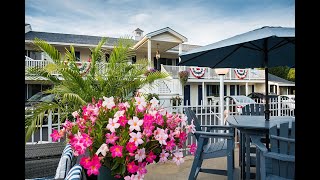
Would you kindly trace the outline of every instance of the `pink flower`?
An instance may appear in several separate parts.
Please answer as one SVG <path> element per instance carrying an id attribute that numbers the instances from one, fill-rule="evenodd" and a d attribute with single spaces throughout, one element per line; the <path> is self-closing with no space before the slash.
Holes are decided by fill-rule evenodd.
<path id="1" fill-rule="evenodd" d="M 90 158 L 91 157 L 82 157 L 80 161 L 80 165 L 87 169 L 89 169 L 89 168 L 91 164 L 89 163 L 91 163 Z"/>
<path id="2" fill-rule="evenodd" d="M 61 138 L 61 137 L 59 133 L 56 129 L 52 129 L 53 133 L 50 134 L 50 136 L 54 142 Z"/>
<path id="3" fill-rule="evenodd" d="M 113 144 L 115 144 L 115 141 L 119 139 L 118 135 L 117 137 L 114 131 L 113 133 L 109 134 L 111 133 L 108 133 L 104 136 L 106 136 L 106 141 L 107 145 L 108 143 Z"/>
<path id="4" fill-rule="evenodd" d="M 112 154 L 113 159 L 115 157 L 122 157 L 123 156 L 122 152 L 123 150 L 123 146 L 117 145 L 112 146 L 110 149 L 110 151 Z"/>
<path id="5" fill-rule="evenodd" d="M 131 162 L 127 164 L 127 169 L 129 173 L 133 173 L 132 174 L 137 172 L 138 171 L 138 167 L 135 163 L 134 161 Z"/>
<path id="6" fill-rule="evenodd" d="M 167 144 L 165 149 L 167 150 L 171 150 L 169 151 L 173 150 L 173 149 L 176 145 L 174 141 L 174 139 L 169 140 L 171 141 L 167 141 Z"/>
<path id="7" fill-rule="evenodd" d="M 183 156 L 182 152 L 177 152 L 173 154 L 175 155 L 174 156 L 172 160 L 178 165 L 179 165 L 184 162 Z"/>
<path id="8" fill-rule="evenodd" d="M 120 124 L 120 126 L 125 127 L 126 123 L 127 125 L 128 120 L 127 120 L 126 116 L 120 116 L 118 121 Z"/>
<path id="9" fill-rule="evenodd" d="M 147 162 L 151 163 L 155 160 L 153 159 L 156 159 L 157 156 L 151 151 L 147 156 L 146 159 Z"/>
<path id="10" fill-rule="evenodd" d="M 189 150 L 192 155 L 194 155 L 196 151 L 197 147 L 196 143 L 193 143 L 193 144 L 186 146 L 191 149 Z"/>
<path id="11" fill-rule="evenodd" d="M 157 113 L 156 116 L 156 121 L 155 119 L 156 124 L 159 124 L 157 125 L 162 126 L 164 122 L 163 117 L 161 114 Z"/>
<path id="12" fill-rule="evenodd" d="M 145 103 L 145 99 L 142 95 L 142 97 L 135 97 L 136 103 L 135 101 L 135 105 L 137 105 L 138 110 L 144 110 L 144 109 L 147 105 L 146 101 Z"/>
<path id="13" fill-rule="evenodd" d="M 141 175 L 145 175 L 147 172 L 146 167 L 145 169 L 146 163 L 147 162 L 139 162 L 138 165 L 138 174 Z"/>
<path id="14" fill-rule="evenodd" d="M 151 106 L 152 107 L 158 107 L 159 105 L 159 100 L 158 100 L 154 97 L 150 100 Z"/>
<path id="15" fill-rule="evenodd" d="M 135 156 L 135 160 L 138 160 L 138 162 L 142 162 L 144 158 L 145 159 L 146 158 L 145 149 L 146 148 L 141 148 L 143 149 L 138 149 Z"/>
<path id="16" fill-rule="evenodd" d="M 73 123 L 69 121 L 66 119 L 63 125 L 63 128 L 67 129 L 65 130 L 67 131 L 71 131 L 72 127 L 73 127 Z"/>
<path id="17" fill-rule="evenodd" d="M 126 103 L 119 103 L 118 106 L 120 110 L 128 110 L 126 109 L 130 108 L 130 106 L 128 102 L 124 102 Z"/>
<path id="18" fill-rule="evenodd" d="M 97 175 L 99 174 L 99 170 L 101 166 L 100 161 L 97 155 L 95 153 L 91 161 L 88 169 L 87 170 L 88 175 L 91 176 L 92 174 Z"/>
<path id="19" fill-rule="evenodd" d="M 186 132 L 188 133 L 192 132 L 190 133 L 194 133 L 196 131 L 195 126 L 193 123 L 194 122 L 193 118 L 190 125 L 186 125 Z"/>
<path id="20" fill-rule="evenodd" d="M 129 130 L 130 128 L 130 131 L 136 130 L 137 131 L 141 131 L 140 127 L 143 123 L 143 120 L 139 120 L 139 118 L 135 116 L 134 115 L 133 119 L 128 121 L 129 126 L 130 124 Z"/>
<path id="21" fill-rule="evenodd" d="M 116 122 L 118 122 L 118 119 L 114 118 L 115 119 L 109 118 L 109 124 L 107 126 L 107 130 L 108 128 L 111 132 L 115 132 L 115 129 L 119 128 L 120 124 Z"/>
<path id="22" fill-rule="evenodd" d="M 84 144 L 83 145 L 86 147 L 89 147 L 92 143 L 91 137 L 87 134 L 86 133 L 82 133 L 81 136 L 80 142 Z"/>
<path id="23" fill-rule="evenodd" d="M 167 160 L 167 156 L 168 158 L 169 154 L 168 152 L 167 154 L 165 150 L 162 150 L 162 154 L 161 152 L 159 162 L 166 162 Z"/>
<path id="24" fill-rule="evenodd" d="M 129 142 L 134 142 L 137 147 L 138 145 L 143 143 L 145 141 L 142 140 L 142 136 L 141 132 L 136 133 L 132 132 L 129 134 L 131 138 L 130 138 Z"/>
<path id="25" fill-rule="evenodd" d="M 128 142 L 126 146 L 126 150 L 127 148 L 128 152 L 132 153 L 137 149 L 137 145 L 136 147 L 135 142 Z"/>

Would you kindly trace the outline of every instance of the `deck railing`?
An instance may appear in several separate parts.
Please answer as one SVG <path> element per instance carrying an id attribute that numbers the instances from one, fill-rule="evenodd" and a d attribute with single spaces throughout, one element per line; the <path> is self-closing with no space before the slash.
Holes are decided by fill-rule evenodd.
<path id="1" fill-rule="evenodd" d="M 235 71 L 237 69 L 231 68 L 229 68 L 229 72 L 224 77 L 225 80 L 237 80 L 241 79 L 246 80 L 263 80 L 265 76 L 264 71 L 264 70 L 249 69 L 249 68 L 244 70 L 246 70 L 246 74 L 245 77 L 238 77 Z M 189 71 L 189 74 L 188 79 L 197 79 L 191 72 L 190 68 L 193 68 L 190 66 L 176 66 L 166 65 L 162 65 L 162 69 L 164 69 L 174 78 L 179 78 L 177 74 L 181 71 Z M 206 67 L 204 67 L 205 71 L 204 75 L 200 78 L 207 79 L 215 79 L 219 80 L 219 76 L 215 73 L 214 69 Z"/>

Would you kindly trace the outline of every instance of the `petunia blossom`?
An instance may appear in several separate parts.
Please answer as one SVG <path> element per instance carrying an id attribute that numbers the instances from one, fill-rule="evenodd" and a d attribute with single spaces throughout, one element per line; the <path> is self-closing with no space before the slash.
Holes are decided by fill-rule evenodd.
<path id="1" fill-rule="evenodd" d="M 106 154 L 109 150 L 108 146 L 106 145 L 108 144 L 103 143 L 97 151 L 96 154 L 97 155 L 101 154 L 100 153 L 104 156 L 106 156 Z"/>
<path id="2" fill-rule="evenodd" d="M 53 129 L 53 133 L 51 134 L 50 135 L 50 136 L 54 142 L 61 138 L 60 134 L 59 133 L 56 129 Z"/>
<path id="3" fill-rule="evenodd" d="M 128 172 L 133 174 L 137 172 L 139 167 L 136 165 L 134 161 L 131 162 L 127 164 L 127 168 Z"/>
<path id="4" fill-rule="evenodd" d="M 112 97 L 108 98 L 103 96 L 104 101 L 103 101 L 102 105 L 103 107 L 107 107 L 107 109 L 113 109 L 111 108 L 115 107 L 114 98 Z"/>
<path id="5" fill-rule="evenodd" d="M 159 162 L 163 162 L 163 163 L 167 161 L 167 157 L 169 156 L 169 152 L 168 154 L 165 150 L 161 150 L 163 151 L 161 152 Z"/>
<path id="6" fill-rule="evenodd" d="M 99 174 L 99 170 L 101 166 L 100 161 L 97 155 L 95 154 L 93 157 L 87 170 L 88 175 L 91 176 L 92 174 L 97 175 Z"/>

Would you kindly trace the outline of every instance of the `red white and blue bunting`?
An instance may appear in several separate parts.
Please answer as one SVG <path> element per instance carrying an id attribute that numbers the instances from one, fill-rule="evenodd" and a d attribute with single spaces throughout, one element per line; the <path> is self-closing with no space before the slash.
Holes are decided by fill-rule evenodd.
<path id="1" fill-rule="evenodd" d="M 234 69 L 234 71 L 238 79 L 243 79 L 247 76 L 248 70 L 244 69 Z"/>
<path id="2" fill-rule="evenodd" d="M 77 68 L 78 68 L 81 75 L 82 76 L 83 76 L 88 73 L 88 72 L 90 68 L 91 63 L 89 62 L 75 62 L 77 66 Z M 71 67 L 72 65 L 72 63 L 68 63 L 68 66 Z"/>
<path id="3" fill-rule="evenodd" d="M 193 76 L 199 79 L 200 78 L 204 76 L 206 68 L 204 67 L 191 67 L 190 70 Z"/>

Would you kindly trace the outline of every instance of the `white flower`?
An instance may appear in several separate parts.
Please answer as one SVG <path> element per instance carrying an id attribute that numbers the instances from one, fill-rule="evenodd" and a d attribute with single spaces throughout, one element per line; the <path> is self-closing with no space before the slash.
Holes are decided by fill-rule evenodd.
<path id="1" fill-rule="evenodd" d="M 138 149 L 136 155 L 135 156 L 135 160 L 138 160 L 138 162 L 142 162 L 144 158 L 145 159 L 146 158 L 145 149 L 146 148 L 141 148 L 143 149 Z"/>
<path id="2" fill-rule="evenodd" d="M 119 128 L 120 124 L 116 122 L 119 120 L 117 119 L 115 119 L 109 118 L 109 124 L 107 126 L 107 130 L 108 128 L 111 132 L 115 132 L 115 129 Z"/>
<path id="3" fill-rule="evenodd" d="M 130 124 L 129 130 L 130 128 L 130 131 L 136 130 L 137 131 L 141 131 L 140 127 L 143 123 L 143 120 L 139 120 L 138 117 L 134 116 L 133 119 L 128 121 L 129 126 Z"/>
<path id="4" fill-rule="evenodd" d="M 100 152 L 103 156 L 106 156 L 106 154 L 109 150 L 108 146 L 106 145 L 108 144 L 103 143 L 98 150 L 97 149 L 96 155 L 99 155 Z"/>
<path id="5" fill-rule="evenodd" d="M 79 116 L 78 112 L 76 111 L 75 110 L 72 114 L 73 117 L 75 118 Z"/>
<path id="6" fill-rule="evenodd" d="M 159 104 L 159 100 L 158 100 L 154 97 L 150 100 L 151 106 L 152 107 L 157 107 Z"/>
<path id="7" fill-rule="evenodd" d="M 135 101 L 135 105 L 139 106 L 138 107 L 138 109 L 142 110 L 143 109 L 147 106 L 147 102 L 146 104 L 145 99 L 142 95 L 142 97 L 135 97 L 136 103 Z"/>
<path id="8" fill-rule="evenodd" d="M 174 156 L 172 160 L 178 165 L 179 165 L 184 162 L 183 155 L 183 153 L 181 152 L 178 152 L 174 153 Z"/>
<path id="9" fill-rule="evenodd" d="M 114 99 L 113 97 L 108 98 L 104 96 L 103 97 L 104 100 L 102 104 L 103 107 L 108 107 L 106 108 L 111 109 L 115 106 Z"/>
<path id="10" fill-rule="evenodd" d="M 141 132 L 136 133 L 132 132 L 129 134 L 131 138 L 130 138 L 129 142 L 134 142 L 137 147 L 138 147 L 138 145 L 143 143 L 144 142 L 141 137 L 142 137 L 142 136 Z"/>

